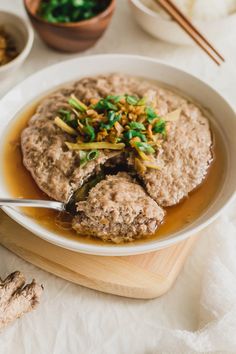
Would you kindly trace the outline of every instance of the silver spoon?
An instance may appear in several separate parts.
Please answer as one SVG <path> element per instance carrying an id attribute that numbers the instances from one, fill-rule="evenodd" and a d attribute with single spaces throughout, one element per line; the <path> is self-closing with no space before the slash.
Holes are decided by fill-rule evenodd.
<path id="1" fill-rule="evenodd" d="M 28 207 L 45 208 L 52 209 L 60 211 L 67 211 L 68 209 L 68 204 L 66 204 L 61 202 L 46 200 L 42 200 L 22 199 L 16 199 L 0 198 L 0 207 L 3 206 L 7 206 L 11 207 L 15 206 Z"/>
<path id="2" fill-rule="evenodd" d="M 45 208 L 52 209 L 60 211 L 65 211 L 73 215 L 77 214 L 76 213 L 76 202 L 84 199 L 88 193 L 89 190 L 97 183 L 104 179 L 105 173 L 101 172 L 96 176 L 91 179 L 91 180 L 87 182 L 79 189 L 73 194 L 71 196 L 68 202 L 64 203 L 56 201 L 44 200 L 24 199 L 19 198 L 15 199 L 11 198 L 0 198 L 0 207 L 5 206 L 12 207 L 16 206 L 23 207 L 28 207 Z M 80 191 L 82 191 L 83 198 L 79 197 L 77 193 Z"/>

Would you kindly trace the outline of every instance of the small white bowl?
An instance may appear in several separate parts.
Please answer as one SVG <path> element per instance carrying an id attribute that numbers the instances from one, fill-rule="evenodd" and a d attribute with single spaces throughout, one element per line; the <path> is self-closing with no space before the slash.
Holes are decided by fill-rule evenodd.
<path id="1" fill-rule="evenodd" d="M 184 31 L 176 22 L 166 16 L 164 16 L 146 6 L 144 2 L 140 0 L 129 0 L 130 6 L 135 19 L 142 29 L 154 37 L 162 40 L 168 42 L 181 45 L 191 45 L 195 43 Z M 231 34 L 235 34 L 236 20 L 236 12 L 226 17 L 219 19 L 206 21 L 194 20 L 194 24 L 211 40 L 218 41 L 227 37 Z M 147 4 L 149 0 L 146 0 Z"/>
<path id="2" fill-rule="evenodd" d="M 0 84 L 4 79 L 8 79 L 15 70 L 20 67 L 30 52 L 33 43 L 34 37 L 34 33 L 28 22 L 22 18 L 13 13 L 0 10 L 0 26 L 3 26 L 7 33 L 8 33 L 15 39 L 17 47 L 19 53 L 17 57 L 8 63 L 4 65 L 0 66 Z"/>

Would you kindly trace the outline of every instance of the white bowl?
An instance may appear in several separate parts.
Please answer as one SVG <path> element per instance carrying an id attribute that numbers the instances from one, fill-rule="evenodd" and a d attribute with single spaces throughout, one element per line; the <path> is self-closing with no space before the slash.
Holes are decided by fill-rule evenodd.
<path id="1" fill-rule="evenodd" d="M 221 132 L 227 153 L 227 158 L 225 179 L 221 189 L 215 199 L 204 213 L 196 220 L 181 230 L 162 239 L 148 240 L 139 244 L 112 245 L 88 244 L 59 235 L 46 229 L 19 211 L 8 208 L 2 208 L 10 217 L 40 237 L 59 246 L 80 252 L 99 255 L 107 255 L 111 256 L 136 254 L 148 252 L 167 247 L 196 233 L 215 219 L 232 198 L 236 188 L 236 141 L 235 137 L 236 125 L 236 114 L 223 97 L 208 85 L 197 78 L 183 71 L 153 59 L 138 56 L 113 54 L 115 55 L 100 55 L 78 58 L 60 63 L 47 68 L 26 79 L 6 95 L 0 102 L 0 111 L 2 116 L 0 130 L 0 176 L 0 196 L 7 197 L 11 196 L 3 176 L 2 155 L 4 140 L 8 130 L 9 123 L 17 117 L 18 113 L 33 100 L 59 85 L 82 77 L 95 75 L 103 73 L 120 72 L 136 76 L 141 76 L 147 79 L 157 80 L 173 86 L 183 91 L 187 91 L 190 96 L 212 111 L 214 117 L 212 124 L 216 125 Z"/>
<path id="2" fill-rule="evenodd" d="M 148 7 L 140 0 L 129 0 L 130 6 L 135 19 L 142 28 L 144 30 L 151 35 L 161 40 L 176 44 L 185 45 L 191 45 L 195 43 L 184 31 L 177 23 L 167 16 L 164 16 Z M 220 19 L 210 20 L 206 21 L 194 20 L 194 24 L 211 40 L 218 42 L 217 41 L 227 38 L 231 34 L 235 33 L 236 19 L 236 13 L 235 13 Z M 150 0 L 146 0 L 147 3 Z"/>
<path id="3" fill-rule="evenodd" d="M 23 19 L 15 14 L 0 10 L 0 26 L 3 26 L 7 33 L 8 33 L 15 39 L 17 47 L 19 51 L 19 55 L 14 59 L 7 64 L 0 66 L 0 85 L 3 79 L 8 79 L 15 70 L 20 67 L 30 52 L 33 43 L 34 35 L 33 31 L 28 22 Z"/>

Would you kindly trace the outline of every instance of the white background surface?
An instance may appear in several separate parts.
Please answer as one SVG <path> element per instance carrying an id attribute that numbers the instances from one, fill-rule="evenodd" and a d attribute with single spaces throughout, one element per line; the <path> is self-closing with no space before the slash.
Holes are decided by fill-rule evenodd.
<path id="1" fill-rule="evenodd" d="M 211 352 L 236 353 L 235 335 L 236 323 L 232 321 L 226 326 L 222 319 L 236 304 L 236 297 L 223 294 L 235 290 L 233 281 L 236 281 L 236 273 L 233 262 L 236 257 L 235 233 L 236 215 L 234 204 L 225 214 L 222 219 L 203 232 L 201 237 L 172 290 L 162 298 L 149 301 L 131 300 L 103 294 L 71 284 L 36 268 L 0 247 L 0 272 L 1 278 L 17 269 L 23 271 L 29 280 L 34 277 L 45 286 L 45 292 L 41 304 L 37 310 L 16 322 L 0 334 L 0 354 L 83 353 L 124 353 L 135 354 Z M 104 53 L 126 53 L 141 54 L 162 59 L 199 76 L 209 82 L 226 95 L 232 103 L 236 102 L 236 93 L 235 86 L 236 72 L 234 68 L 236 60 L 236 26 L 235 37 L 231 34 L 217 45 L 227 58 L 227 64 L 220 68 L 216 67 L 197 47 L 179 47 L 160 42 L 148 36 L 134 22 L 130 14 L 127 0 L 117 0 L 118 6 L 111 25 L 105 35 L 96 46 L 83 54 Z M 32 52 L 21 69 L 7 84 L 0 83 L 0 92 L 1 96 L 13 85 L 43 67 L 76 56 L 58 53 L 48 49 L 36 36 Z M 25 15 L 20 0 L 0 0 L 0 7 Z M 232 276 L 232 280 L 224 285 L 226 267 Z M 220 259 L 222 270 L 215 268 L 216 259 Z M 217 308 L 212 305 L 217 303 L 212 297 L 213 293 L 218 295 Z M 232 254 L 232 265 L 228 257 L 229 250 Z M 222 278 L 216 279 L 215 274 L 221 274 Z M 227 238 L 227 243 L 222 242 L 223 237 Z M 230 312 L 233 320 L 236 316 Z M 209 326 L 203 328 L 203 322 Z M 228 304 L 226 309 L 223 302 Z M 211 283 L 212 278 L 215 282 Z"/>

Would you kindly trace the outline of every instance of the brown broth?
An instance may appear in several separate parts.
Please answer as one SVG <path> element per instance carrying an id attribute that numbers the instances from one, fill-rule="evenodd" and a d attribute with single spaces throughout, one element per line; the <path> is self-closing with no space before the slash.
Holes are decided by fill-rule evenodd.
<path id="1" fill-rule="evenodd" d="M 150 239 L 154 239 L 166 237 L 171 233 L 178 231 L 194 221 L 202 214 L 214 199 L 222 183 L 224 174 L 225 156 L 224 146 L 220 136 L 216 129 L 214 132 L 214 159 L 207 176 L 201 185 L 179 204 L 172 207 L 166 208 L 167 213 L 164 221 L 155 234 Z M 49 199 L 47 195 L 40 190 L 29 173 L 23 165 L 20 144 L 20 138 L 21 132 L 27 124 L 28 121 L 34 113 L 38 102 L 37 102 L 18 116 L 11 125 L 4 146 L 3 162 L 4 174 L 7 186 L 12 196 L 19 198 L 44 199 Z M 56 233 L 81 242 L 102 244 L 104 242 L 98 239 L 84 237 L 76 234 L 66 222 L 65 227 L 58 223 L 58 212 L 51 210 L 35 208 L 22 208 L 23 212 L 35 221 L 49 230 Z M 133 243 L 141 242 L 146 240 L 133 241 Z"/>

